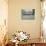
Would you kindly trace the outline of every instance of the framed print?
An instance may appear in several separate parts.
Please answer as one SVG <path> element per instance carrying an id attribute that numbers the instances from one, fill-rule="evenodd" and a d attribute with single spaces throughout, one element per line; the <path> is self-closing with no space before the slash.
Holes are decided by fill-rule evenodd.
<path id="1" fill-rule="evenodd" d="M 21 12 L 21 16 L 22 20 L 30 20 L 35 18 L 35 9 L 30 10 L 22 9 Z"/>

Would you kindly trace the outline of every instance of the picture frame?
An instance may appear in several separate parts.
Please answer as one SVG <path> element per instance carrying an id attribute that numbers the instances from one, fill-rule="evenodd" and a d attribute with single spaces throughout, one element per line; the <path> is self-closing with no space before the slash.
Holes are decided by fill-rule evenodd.
<path id="1" fill-rule="evenodd" d="M 35 9 L 30 10 L 26 9 L 22 9 L 21 12 L 21 16 L 22 20 L 32 20 L 30 19 L 34 20 L 35 18 Z"/>

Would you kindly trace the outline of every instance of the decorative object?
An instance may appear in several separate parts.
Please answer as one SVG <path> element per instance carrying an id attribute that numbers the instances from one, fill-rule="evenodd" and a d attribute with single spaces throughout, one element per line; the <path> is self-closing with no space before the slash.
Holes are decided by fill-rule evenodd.
<path id="1" fill-rule="evenodd" d="M 42 40 L 40 41 L 46 42 L 46 1 L 45 0 L 41 0 L 41 8 L 42 12 L 41 19 L 41 38 Z"/>
<path id="2" fill-rule="evenodd" d="M 35 18 L 35 9 L 30 10 L 28 9 L 22 9 L 21 12 L 21 16 L 22 20 L 30 20 Z"/>
<path id="3" fill-rule="evenodd" d="M 27 33 L 22 31 L 18 31 L 17 34 L 13 34 L 13 39 L 12 37 L 11 41 L 16 42 L 16 40 L 19 41 L 26 41 L 30 38 L 30 34 Z"/>
<path id="4" fill-rule="evenodd" d="M 17 34 L 19 40 L 22 41 L 27 41 L 29 39 L 30 35 L 31 34 L 28 34 L 25 32 L 22 31 Z"/>

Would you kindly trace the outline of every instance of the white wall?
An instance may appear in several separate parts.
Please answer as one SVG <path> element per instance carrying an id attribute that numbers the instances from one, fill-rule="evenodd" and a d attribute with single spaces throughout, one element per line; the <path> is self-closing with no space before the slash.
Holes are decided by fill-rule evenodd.
<path id="1" fill-rule="evenodd" d="M 8 25 L 9 32 L 8 30 L 9 35 L 12 35 L 15 31 L 15 34 L 17 30 L 21 30 L 22 32 L 22 30 L 28 32 L 26 33 L 30 33 L 31 34 L 31 38 L 39 38 L 40 36 L 40 25 L 41 15 L 41 11 L 40 0 L 9 0 L 9 12 L 8 21 L 9 22 Z M 28 9 L 32 10 L 30 9 L 35 9 L 35 19 L 33 20 L 22 20 L 21 17 L 21 9 L 24 9 L 23 8 Z"/>

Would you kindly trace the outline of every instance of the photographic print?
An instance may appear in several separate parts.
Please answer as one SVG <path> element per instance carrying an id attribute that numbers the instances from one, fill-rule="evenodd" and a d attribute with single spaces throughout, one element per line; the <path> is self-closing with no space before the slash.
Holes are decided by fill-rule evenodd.
<path id="1" fill-rule="evenodd" d="M 21 12 L 21 16 L 22 20 L 30 20 L 35 18 L 35 9 L 30 10 L 22 9 Z"/>

